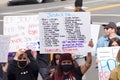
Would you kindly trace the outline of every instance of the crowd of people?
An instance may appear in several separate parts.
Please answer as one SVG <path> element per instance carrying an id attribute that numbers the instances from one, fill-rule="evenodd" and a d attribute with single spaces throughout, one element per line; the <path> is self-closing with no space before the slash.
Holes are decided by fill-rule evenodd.
<path id="1" fill-rule="evenodd" d="M 7 73 L 5 74 L 4 74 L 4 79 L 2 79 L 3 77 L 3 76 L 1 76 L 1 80 L 34 80 L 38 80 L 38 76 L 39 72 L 40 72 L 44 72 L 42 74 L 40 73 L 40 75 L 41 75 L 43 80 L 70 80 L 82 80 L 82 78 L 83 76 L 90 67 L 92 63 L 92 57 L 91 52 L 88 52 L 87 56 L 86 57 L 86 63 L 84 65 L 80 65 L 80 67 L 74 59 L 71 53 L 67 53 L 59 54 L 60 53 L 53 54 L 53 58 L 50 62 L 50 54 L 43 54 L 45 55 L 39 54 L 39 51 L 33 51 L 27 48 L 24 49 L 20 49 L 17 51 L 16 51 L 14 56 L 13 59 L 9 60 L 8 63 L 2 64 L 1 66 L 2 72 Z M 90 39 L 90 41 L 88 45 L 89 47 L 93 47 L 93 41 L 92 43 Z M 43 63 L 39 62 L 42 61 Z M 48 58 L 48 63 L 47 61 Z M 46 57 L 43 57 L 44 56 Z M 41 58 L 42 57 L 44 58 Z M 44 67 L 41 67 L 42 66 Z"/>
<path id="2" fill-rule="evenodd" d="M 106 24 L 101 25 L 105 28 L 104 29 L 105 34 L 101 37 L 98 39 L 97 46 L 96 48 L 103 47 L 113 47 L 120 46 L 120 37 L 119 30 L 120 32 L 119 25 L 117 25 L 113 22 L 109 22 L 110 23 Z M 120 65 L 117 65 L 119 66 L 115 67 L 115 69 L 114 69 L 110 72 L 109 79 L 110 80 L 119 80 L 120 78 L 119 74 L 120 75 L 119 69 L 120 69 L 120 67 L 119 67 Z M 119 50 L 116 57 L 116 61 L 119 63 L 120 61 L 120 48 Z M 99 60 L 97 58 L 96 62 L 98 65 Z"/>

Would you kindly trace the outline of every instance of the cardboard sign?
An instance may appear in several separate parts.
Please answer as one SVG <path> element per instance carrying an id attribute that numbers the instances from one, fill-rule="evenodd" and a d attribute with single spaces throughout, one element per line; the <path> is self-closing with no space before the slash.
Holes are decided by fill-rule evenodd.
<path id="1" fill-rule="evenodd" d="M 97 56 L 99 61 L 98 64 L 98 70 L 99 80 L 108 80 L 109 78 L 110 73 L 118 64 L 116 61 L 116 56 L 118 52 L 118 51 L 120 48 L 120 47 L 101 47 L 103 48 L 98 48 L 97 51 Z"/>
<path id="2" fill-rule="evenodd" d="M 8 57 L 9 45 L 10 36 L 6 36 L 0 35 L 0 62 L 7 62 L 8 61 Z"/>
<path id="3" fill-rule="evenodd" d="M 91 20 L 90 17 L 90 13 L 88 12 L 77 13 L 71 12 L 45 12 L 47 13 L 43 12 L 45 13 L 39 13 L 40 36 L 40 41 L 41 43 L 40 48 L 40 52 L 43 53 L 76 53 L 80 55 L 86 55 L 87 51 L 86 50 L 90 51 L 89 50 L 88 45 L 88 40 L 89 42 L 91 38 L 90 25 Z"/>
<path id="4" fill-rule="evenodd" d="M 37 15 L 26 15 L 24 16 L 5 16 L 4 19 L 4 35 L 8 35 L 12 36 L 11 40 L 10 41 L 10 52 L 14 52 L 19 49 L 23 47 L 29 47 L 31 49 L 35 50 L 39 50 L 40 46 L 39 37 L 39 24 L 38 26 L 39 22 L 38 17 Z"/>

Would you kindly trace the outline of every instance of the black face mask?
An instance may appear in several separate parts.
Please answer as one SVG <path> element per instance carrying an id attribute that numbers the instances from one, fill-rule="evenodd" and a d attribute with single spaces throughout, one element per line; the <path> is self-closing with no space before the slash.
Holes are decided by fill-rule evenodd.
<path id="1" fill-rule="evenodd" d="M 73 69 L 73 65 L 61 65 L 61 67 L 62 71 L 67 72 L 72 70 Z"/>
<path id="2" fill-rule="evenodd" d="M 18 67 L 21 68 L 25 68 L 27 64 L 27 61 L 18 61 Z"/>

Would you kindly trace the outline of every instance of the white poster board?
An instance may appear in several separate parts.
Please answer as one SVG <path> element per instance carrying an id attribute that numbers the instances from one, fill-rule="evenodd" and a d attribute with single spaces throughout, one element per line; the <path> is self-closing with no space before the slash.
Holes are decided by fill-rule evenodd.
<path id="1" fill-rule="evenodd" d="M 30 49 L 39 50 L 40 46 L 39 37 L 39 24 L 38 26 L 39 22 L 38 17 L 37 15 L 24 15 L 22 16 L 5 16 L 4 19 L 4 35 L 8 35 L 12 36 L 11 40 L 10 41 L 10 52 L 13 52 L 19 49 L 20 48 L 25 47 L 29 47 Z"/>
<path id="2" fill-rule="evenodd" d="M 0 62 L 7 62 L 8 61 L 8 57 L 9 45 L 10 36 L 6 36 L 0 35 Z"/>
<path id="3" fill-rule="evenodd" d="M 100 29 L 100 25 L 91 24 L 91 37 L 93 41 L 94 45 L 92 49 L 92 55 L 95 56 L 96 52 L 96 46 L 97 42 Z"/>
<path id="4" fill-rule="evenodd" d="M 99 80 L 108 80 L 110 73 L 118 64 L 116 61 L 116 56 L 118 52 L 118 51 L 120 48 L 120 47 L 105 47 L 101 48 L 97 48 L 97 56 L 99 61 L 98 64 L 98 70 Z"/>
<path id="5" fill-rule="evenodd" d="M 90 17 L 90 13 L 88 12 L 77 13 L 71 12 L 46 12 L 42 13 L 43 12 L 39 13 L 40 33 L 41 33 L 40 36 L 40 41 L 41 43 L 40 48 L 40 52 L 43 53 L 76 53 L 82 55 L 86 55 L 87 51 L 89 51 L 88 44 L 88 40 L 89 42 L 91 38 L 90 25 L 91 20 Z"/>

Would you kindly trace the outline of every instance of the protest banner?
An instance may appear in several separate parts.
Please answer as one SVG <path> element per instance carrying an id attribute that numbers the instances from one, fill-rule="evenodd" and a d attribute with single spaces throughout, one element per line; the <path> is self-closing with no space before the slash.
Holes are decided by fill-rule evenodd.
<path id="1" fill-rule="evenodd" d="M 116 61 L 116 56 L 118 52 L 118 51 L 120 48 L 120 47 L 103 47 L 101 48 L 97 48 L 97 57 L 99 61 L 98 64 L 98 72 L 99 80 L 108 80 L 109 78 L 110 73 L 118 64 Z"/>
<path id="2" fill-rule="evenodd" d="M 41 43 L 40 48 L 40 52 L 43 53 L 64 53 L 62 52 L 67 53 L 76 53 L 80 55 L 86 55 L 87 51 L 89 51 L 88 45 L 88 41 L 89 42 L 91 38 L 90 25 L 91 20 L 90 17 L 90 13 L 88 12 L 79 13 L 69 12 L 44 12 L 42 13 L 43 12 L 39 13 L 40 36 L 40 41 Z"/>
<path id="3" fill-rule="evenodd" d="M 7 62 L 8 61 L 8 57 L 9 45 L 10 36 L 6 36 L 0 35 L 0 62 Z"/>
<path id="4" fill-rule="evenodd" d="M 39 50 L 40 46 L 39 37 L 39 27 L 38 23 L 39 25 L 38 16 L 36 15 L 24 15 L 22 16 L 5 16 L 4 19 L 4 35 L 9 35 L 11 36 L 10 45 L 10 52 L 13 52 L 19 49 L 20 48 L 25 47 L 29 47 L 31 49 L 35 50 Z"/>

